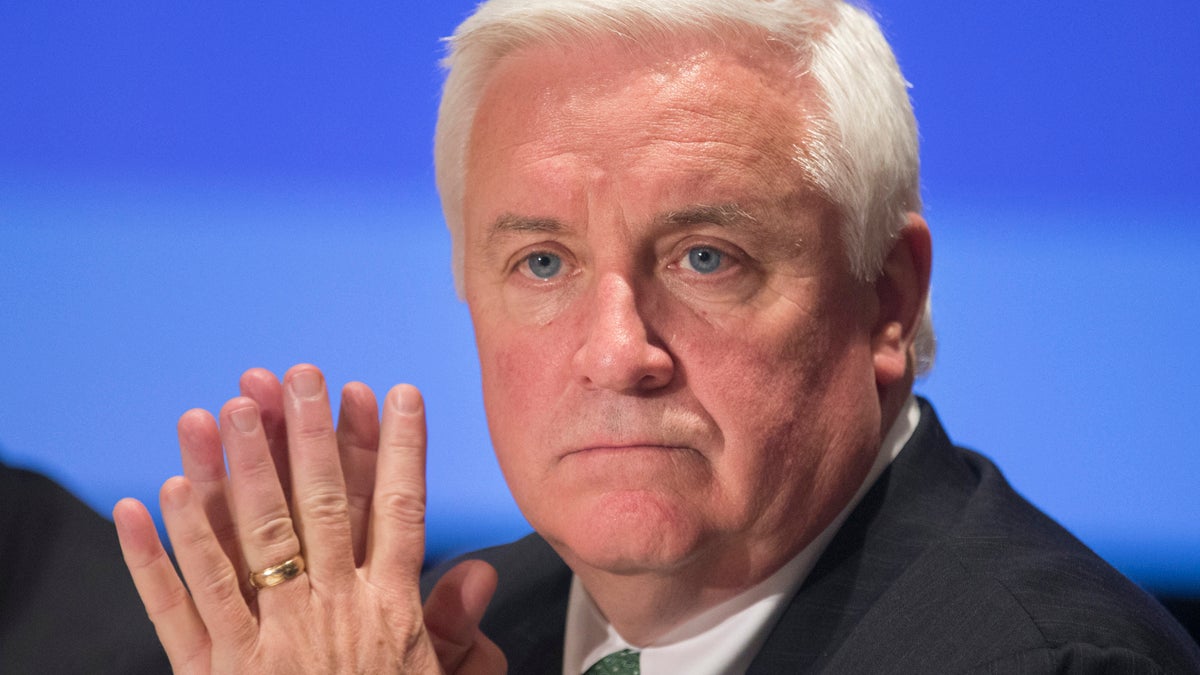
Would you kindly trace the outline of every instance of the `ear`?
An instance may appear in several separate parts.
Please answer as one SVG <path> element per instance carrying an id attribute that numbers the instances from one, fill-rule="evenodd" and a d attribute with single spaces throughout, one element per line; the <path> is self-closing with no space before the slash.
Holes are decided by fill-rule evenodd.
<path id="1" fill-rule="evenodd" d="M 913 343 L 923 315 L 929 286 L 932 254 L 931 239 L 927 224 L 921 215 L 911 212 L 907 216 L 907 224 L 901 229 L 874 285 L 879 310 L 872 338 L 873 360 L 877 386 L 886 387 L 906 377 L 910 379 L 915 375 L 915 359 L 913 355 Z"/>

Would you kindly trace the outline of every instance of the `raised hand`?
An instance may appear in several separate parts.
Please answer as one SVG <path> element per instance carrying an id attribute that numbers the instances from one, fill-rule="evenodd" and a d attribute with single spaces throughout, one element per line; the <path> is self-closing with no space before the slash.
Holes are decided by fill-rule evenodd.
<path id="1" fill-rule="evenodd" d="M 190 595 L 165 554 L 145 507 L 133 499 L 122 500 L 113 511 L 125 557 L 143 601 L 177 673 L 240 672 L 271 673 L 321 672 L 504 673 L 503 655 L 476 627 L 496 584 L 494 570 L 483 564 L 467 564 L 449 573 L 431 597 L 425 616 L 420 605 L 418 581 L 424 550 L 425 432 L 423 404 L 417 389 L 403 384 L 392 389 L 384 402 L 382 423 L 375 428 L 374 397 L 364 385 L 351 385 L 345 394 L 339 427 L 335 431 L 323 378 L 313 366 L 296 366 L 279 383 L 263 371 L 250 371 L 241 379 L 244 395 L 227 402 L 217 421 L 202 411 L 189 411 L 180 419 L 179 432 L 186 476 L 168 479 L 161 491 L 163 517 Z M 304 571 L 251 580 L 251 574 L 286 564 Z"/>

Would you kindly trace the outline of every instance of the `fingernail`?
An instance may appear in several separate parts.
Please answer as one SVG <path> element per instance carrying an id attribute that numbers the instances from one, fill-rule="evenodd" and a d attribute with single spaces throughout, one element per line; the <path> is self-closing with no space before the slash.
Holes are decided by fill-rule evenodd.
<path id="1" fill-rule="evenodd" d="M 396 388 L 392 397 L 394 405 L 399 413 L 407 415 L 412 415 L 418 413 L 420 409 L 420 398 L 419 393 L 414 387 L 408 386 L 400 386 Z"/>
<path id="2" fill-rule="evenodd" d="M 301 398 L 314 398 L 320 395 L 323 387 L 323 379 L 319 372 L 314 370 L 304 370 L 293 374 L 290 380 L 290 388 L 295 396 Z"/>
<path id="3" fill-rule="evenodd" d="M 250 433 L 256 430 L 258 425 L 259 417 L 256 409 L 252 406 L 247 406 L 230 412 L 229 416 L 235 428 L 242 433 Z"/>

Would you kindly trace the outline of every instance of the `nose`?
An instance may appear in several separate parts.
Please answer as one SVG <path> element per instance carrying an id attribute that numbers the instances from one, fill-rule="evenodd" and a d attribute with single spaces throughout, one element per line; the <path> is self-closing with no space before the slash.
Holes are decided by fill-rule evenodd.
<path id="1" fill-rule="evenodd" d="M 648 326 L 633 287 L 627 279 L 617 274 L 610 274 L 599 278 L 592 299 L 586 339 L 574 356 L 573 366 L 588 386 L 624 393 L 648 392 L 666 386 L 674 377 L 674 359 Z"/>

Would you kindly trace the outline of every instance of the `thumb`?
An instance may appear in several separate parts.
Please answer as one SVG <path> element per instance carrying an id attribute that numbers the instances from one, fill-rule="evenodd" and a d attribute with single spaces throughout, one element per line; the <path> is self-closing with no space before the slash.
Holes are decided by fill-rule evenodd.
<path id="1" fill-rule="evenodd" d="M 498 575 L 492 566 L 482 561 L 469 560 L 456 565 L 438 581 L 424 605 L 424 621 L 443 671 L 451 675 L 488 675 L 506 672 L 506 661 L 500 649 L 480 631 L 479 624 L 496 589 Z"/>

